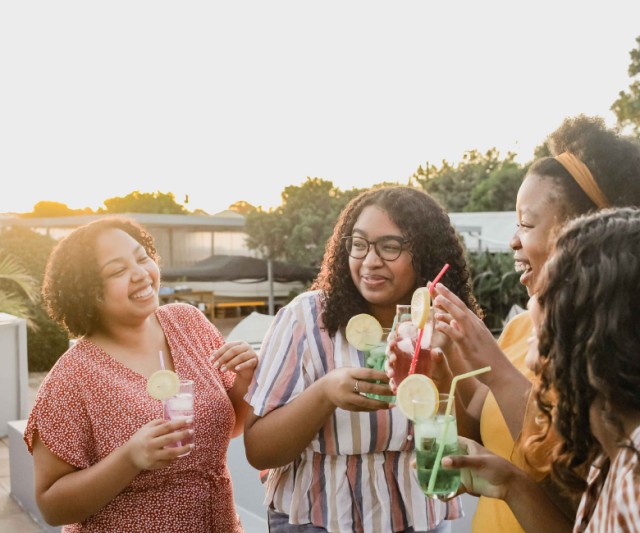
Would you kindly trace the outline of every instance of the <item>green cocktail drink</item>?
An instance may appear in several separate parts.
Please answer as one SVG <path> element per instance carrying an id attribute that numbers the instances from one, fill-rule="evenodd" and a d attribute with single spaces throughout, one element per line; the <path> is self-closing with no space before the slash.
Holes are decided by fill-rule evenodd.
<path id="1" fill-rule="evenodd" d="M 390 328 L 383 328 L 383 338 L 378 342 L 367 345 L 363 350 L 365 358 L 365 367 L 385 371 L 387 337 L 390 331 Z M 378 400 L 390 403 L 395 403 L 395 396 L 386 396 L 369 393 L 365 393 L 367 397 Z M 375 382 L 379 384 L 381 382 L 377 381 Z"/>
<path id="2" fill-rule="evenodd" d="M 437 468 L 435 483 L 431 491 L 429 488 L 429 483 L 440 445 L 444 438 L 444 451 L 441 457 L 460 454 L 454 410 L 452 405 L 449 415 L 446 414 L 446 408 L 449 398 L 448 394 L 440 394 L 440 401 L 437 413 L 431 416 L 420 416 L 420 405 L 415 405 L 414 431 L 415 437 L 417 474 L 419 483 L 426 496 L 442 500 L 448 500 L 456 494 L 460 484 L 461 474 L 459 469 L 449 469 Z M 443 435 L 446 427 L 447 435 Z M 445 423 L 448 417 L 450 423 Z"/>

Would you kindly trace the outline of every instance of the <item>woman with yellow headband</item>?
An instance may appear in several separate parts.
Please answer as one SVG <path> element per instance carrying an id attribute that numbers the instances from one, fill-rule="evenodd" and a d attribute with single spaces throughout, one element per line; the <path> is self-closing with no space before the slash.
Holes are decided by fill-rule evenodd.
<path id="1" fill-rule="evenodd" d="M 640 206 L 640 143 L 620 136 L 613 130 L 607 128 L 601 118 L 581 116 L 567 119 L 546 141 L 552 156 L 538 159 L 529 169 L 518 192 L 516 206 L 518 226 L 511 242 L 517 269 L 522 272 L 520 280 L 527 288 L 530 296 L 535 295 L 537 279 L 548 257 L 555 233 L 566 221 L 581 214 L 612 206 Z M 535 405 L 530 399 L 535 368 L 527 368 L 525 362 L 529 346 L 535 339 L 530 312 L 521 313 L 509 322 L 497 343 L 482 322 L 447 288 L 439 283 L 434 304 L 446 312 L 436 313 L 437 327 L 456 343 L 458 355 L 448 360 L 454 374 L 489 365 L 493 368 L 461 393 L 466 394 L 466 413 L 458 412 L 458 418 L 467 417 L 464 427 L 471 427 L 465 436 L 480 442 L 490 451 L 512 462 L 529 473 L 546 488 L 559 509 L 567 515 L 567 523 L 572 524 L 577 501 L 563 499 L 548 479 L 556 439 L 552 433 L 542 442 L 536 440 L 534 435 L 545 430 L 536 426 L 537 416 Z M 522 528 L 506 504 L 501 500 L 481 497 L 473 522 L 473 532 L 523 532 Z M 550 514 L 538 517 L 542 521 L 555 518 Z"/>

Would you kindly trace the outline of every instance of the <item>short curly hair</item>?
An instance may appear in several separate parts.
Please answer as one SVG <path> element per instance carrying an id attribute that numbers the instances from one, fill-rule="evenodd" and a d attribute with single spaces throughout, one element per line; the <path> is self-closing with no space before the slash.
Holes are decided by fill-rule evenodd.
<path id="1" fill-rule="evenodd" d="M 350 201 L 342 212 L 327 243 L 319 275 L 312 285 L 312 289 L 322 290 L 323 296 L 323 323 L 330 335 L 334 335 L 339 329 L 344 328 L 352 316 L 369 311 L 368 304 L 353 282 L 349 267 L 349 257 L 342 240 L 343 236 L 351 235 L 354 225 L 365 207 L 374 205 L 384 210 L 398 227 L 409 244 L 412 255 L 413 267 L 416 273 L 416 287 L 423 286 L 435 277 L 447 262 L 450 266 L 444 280 L 449 288 L 455 293 L 480 317 L 482 312 L 472 293 L 469 268 L 466 261 L 464 248 L 444 209 L 423 190 L 407 186 L 391 186 L 371 189 L 362 193 Z"/>
<path id="2" fill-rule="evenodd" d="M 557 190 L 556 198 L 559 202 L 566 219 L 598 209 L 561 163 L 554 157 L 568 150 L 588 167 L 596 182 L 607 198 L 611 206 L 625 206 L 640 205 L 640 144 L 634 139 L 621 136 L 613 129 L 608 129 L 601 117 L 591 117 L 584 115 L 564 119 L 560 127 L 548 136 L 547 145 L 552 157 L 545 157 L 535 161 L 527 171 L 527 176 L 534 175 L 544 179 L 552 179 Z"/>
<path id="3" fill-rule="evenodd" d="M 157 262 L 158 257 L 153 238 L 143 227 L 133 220 L 119 216 L 99 219 L 76 229 L 56 244 L 49 257 L 46 265 L 42 290 L 43 303 L 50 317 L 64 327 L 71 336 L 78 337 L 93 333 L 99 324 L 99 317 L 97 309 L 97 300 L 103 296 L 103 282 L 98 265 L 95 246 L 98 236 L 105 231 L 111 229 L 122 230 L 142 245 L 150 258 Z"/>
<path id="4" fill-rule="evenodd" d="M 618 413 L 640 412 L 640 328 L 636 325 L 640 311 L 640 208 L 627 207 L 603 210 L 575 218 L 562 229 L 552 253 L 544 268 L 538 297 L 544 318 L 539 334 L 539 351 L 541 358 L 541 385 L 537 394 L 539 407 L 554 424 L 562 440 L 553 467 L 553 472 L 562 484 L 571 489 L 584 490 L 586 469 L 601 449 L 591 430 L 589 410 L 597 394 L 602 398 L 607 418 L 617 430 L 617 444 L 633 448 L 640 459 L 640 453 L 624 433 Z M 555 395 L 557 399 L 556 406 L 551 399 Z"/>

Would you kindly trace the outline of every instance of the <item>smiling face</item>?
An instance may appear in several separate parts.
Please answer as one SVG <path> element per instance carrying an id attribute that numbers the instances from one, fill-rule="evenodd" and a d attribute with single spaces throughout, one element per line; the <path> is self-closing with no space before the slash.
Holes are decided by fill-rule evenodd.
<path id="1" fill-rule="evenodd" d="M 383 261 L 371 246 L 367 255 L 362 259 L 349 258 L 349 266 L 352 279 L 358 290 L 369 304 L 373 315 L 377 317 L 387 315 L 390 311 L 392 317 L 395 312 L 395 306 L 399 303 L 408 303 L 416 283 L 416 275 L 412 262 L 412 255 L 407 246 L 395 261 Z M 404 237 L 401 231 L 384 210 L 374 205 L 370 205 L 363 209 L 354 226 L 352 232 L 353 236 L 360 236 L 371 242 L 377 241 L 382 238 L 391 236 L 403 239 Z"/>
<path id="2" fill-rule="evenodd" d="M 158 292 L 160 276 L 159 269 L 155 261 L 148 256 L 143 246 L 127 233 L 119 229 L 110 228 L 106 230 L 99 235 L 96 241 L 96 256 L 103 282 L 103 298 L 98 307 L 104 323 L 121 319 L 126 322 L 132 319 L 146 319 L 158 306 Z"/>
<path id="3" fill-rule="evenodd" d="M 510 245 L 514 252 L 516 270 L 521 271 L 520 282 L 525 285 L 530 296 L 534 293 L 536 283 L 542 268 L 548 257 L 550 249 L 550 241 L 553 231 L 563 222 L 566 217 L 558 190 L 552 179 L 545 179 L 535 175 L 528 175 L 523 182 L 518 192 L 516 206 L 518 221 L 518 227 L 511 240 Z"/>

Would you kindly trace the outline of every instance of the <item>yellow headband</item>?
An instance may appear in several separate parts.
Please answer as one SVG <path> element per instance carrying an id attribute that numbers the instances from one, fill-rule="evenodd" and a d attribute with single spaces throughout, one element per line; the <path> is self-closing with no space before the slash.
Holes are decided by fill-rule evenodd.
<path id="1" fill-rule="evenodd" d="M 569 172 L 580 187 L 595 205 L 600 209 L 605 208 L 610 206 L 608 199 L 598 185 L 588 167 L 579 159 L 570 152 L 565 151 L 554 158 Z"/>

